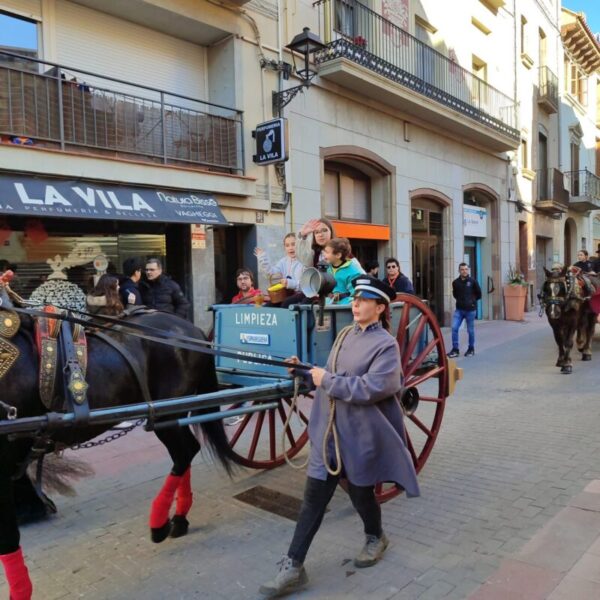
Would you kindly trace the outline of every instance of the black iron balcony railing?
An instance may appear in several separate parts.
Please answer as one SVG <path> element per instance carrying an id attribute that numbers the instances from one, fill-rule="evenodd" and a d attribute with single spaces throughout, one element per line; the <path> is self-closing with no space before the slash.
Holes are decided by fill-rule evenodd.
<path id="1" fill-rule="evenodd" d="M 576 197 L 588 197 L 588 198 L 600 201 L 600 177 L 599 177 L 586 169 L 584 170 L 572 171 L 565 173 L 566 176 L 569 182 L 569 189 L 571 196 Z"/>
<path id="2" fill-rule="evenodd" d="M 550 112 L 557 112 L 559 105 L 559 86 L 557 76 L 546 66 L 541 66 L 539 69 L 538 96 L 538 102 L 548 108 Z"/>
<path id="3" fill-rule="evenodd" d="M 537 187 L 537 205 L 542 208 L 546 207 L 551 210 L 568 209 L 569 193 L 564 186 L 564 176 L 562 172 L 555 168 L 540 169 L 536 171 Z"/>
<path id="4" fill-rule="evenodd" d="M 323 35 L 328 47 L 316 54 L 316 62 L 323 63 L 339 58 L 345 58 L 363 66 L 399 84 L 436 101 L 466 116 L 517 140 L 520 136 L 517 127 L 517 113 L 515 101 L 445 56 L 356 0 L 319 0 L 313 5 L 322 7 Z"/>
<path id="5" fill-rule="evenodd" d="M 0 51 L 0 136 L 12 142 L 71 150 L 79 149 L 99 154 L 148 160 L 165 164 L 184 164 L 229 173 L 243 173 L 243 114 L 235 109 L 93 73 Z"/>

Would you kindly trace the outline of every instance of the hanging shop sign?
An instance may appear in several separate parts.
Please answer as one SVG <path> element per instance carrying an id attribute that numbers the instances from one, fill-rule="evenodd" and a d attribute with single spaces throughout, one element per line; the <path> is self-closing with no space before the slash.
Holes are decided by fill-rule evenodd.
<path id="1" fill-rule="evenodd" d="M 253 157 L 253 161 L 257 164 L 263 166 L 288 160 L 288 138 L 287 119 L 279 118 L 259 124 L 252 133 L 256 141 L 256 153 Z"/>
<path id="2" fill-rule="evenodd" d="M 487 237 L 487 209 L 478 206 L 464 205 L 463 211 L 464 236 L 475 237 Z"/>
<path id="3" fill-rule="evenodd" d="M 120 220 L 207 224 L 228 224 L 215 198 L 200 192 L 165 190 L 128 186 L 98 184 L 93 182 L 55 179 L 1 174 L 0 179 L 0 215 L 19 215 Z"/>

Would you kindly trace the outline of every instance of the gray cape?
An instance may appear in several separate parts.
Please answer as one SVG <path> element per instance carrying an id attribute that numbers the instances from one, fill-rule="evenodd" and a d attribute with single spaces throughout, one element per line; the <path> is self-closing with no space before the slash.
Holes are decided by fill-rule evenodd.
<path id="1" fill-rule="evenodd" d="M 339 436 L 341 457 L 345 475 L 353 485 L 367 486 L 382 482 L 395 482 L 404 488 L 408 496 L 419 496 L 419 489 L 413 462 L 405 442 L 406 436 L 399 396 L 402 380 L 400 354 L 396 340 L 380 326 L 370 327 L 363 331 L 356 327 L 346 336 L 339 351 L 336 373 L 331 372 L 331 354 L 326 367 L 327 372 L 316 392 L 308 427 L 309 437 L 312 443 L 308 468 L 308 476 L 322 480 L 328 477 L 323 461 L 322 445 L 329 414 L 329 395 L 336 400 L 336 424 Z M 333 445 L 330 438 L 328 456 L 330 464 L 334 463 Z"/>

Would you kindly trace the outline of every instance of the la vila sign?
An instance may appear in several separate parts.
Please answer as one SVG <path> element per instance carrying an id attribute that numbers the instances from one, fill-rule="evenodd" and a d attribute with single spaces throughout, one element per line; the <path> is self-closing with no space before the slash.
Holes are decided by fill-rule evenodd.
<path id="1" fill-rule="evenodd" d="M 253 157 L 253 161 L 257 164 L 262 166 L 287 161 L 289 157 L 288 152 L 288 135 L 287 120 L 282 118 L 277 118 L 257 125 L 256 130 L 251 133 L 256 141 L 256 153 Z"/>

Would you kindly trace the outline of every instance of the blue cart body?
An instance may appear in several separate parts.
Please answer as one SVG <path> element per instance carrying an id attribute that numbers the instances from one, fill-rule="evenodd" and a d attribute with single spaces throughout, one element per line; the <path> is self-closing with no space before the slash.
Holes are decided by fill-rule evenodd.
<path id="1" fill-rule="evenodd" d="M 326 306 L 323 325 L 319 326 L 318 307 L 314 305 L 297 305 L 288 309 L 247 305 L 215 305 L 214 336 L 215 344 L 237 349 L 240 359 L 217 357 L 216 362 L 220 382 L 224 384 L 248 385 L 260 378 L 284 378 L 287 374 L 284 368 L 252 363 L 243 357 L 252 356 L 277 359 L 296 355 L 301 362 L 324 366 L 334 341 L 339 331 L 354 321 L 350 306 Z M 395 302 L 392 306 L 392 332 L 396 334 L 404 304 Z M 418 318 L 420 311 L 411 308 L 415 313 L 414 318 Z"/>

